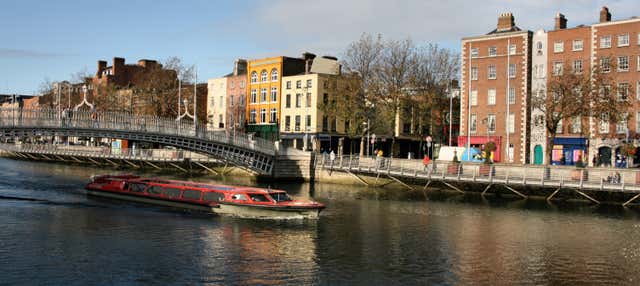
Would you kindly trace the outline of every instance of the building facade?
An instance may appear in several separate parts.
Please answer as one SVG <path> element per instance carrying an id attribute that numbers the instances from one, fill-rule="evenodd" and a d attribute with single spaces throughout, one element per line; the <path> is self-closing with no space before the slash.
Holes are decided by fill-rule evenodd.
<path id="1" fill-rule="evenodd" d="M 227 76 L 227 95 L 226 104 L 227 108 L 226 113 L 226 123 L 225 128 L 231 132 L 245 132 L 245 125 L 246 99 L 247 67 L 247 62 L 243 59 L 238 59 L 235 63 L 233 72 Z"/>
<path id="2" fill-rule="evenodd" d="M 226 102 L 227 96 L 227 77 L 221 77 L 208 80 L 208 87 L 207 100 L 208 106 L 207 110 L 208 126 L 208 130 L 219 131 L 225 130 L 225 125 L 227 113 L 227 106 Z"/>
<path id="3" fill-rule="evenodd" d="M 279 138 L 278 125 L 280 117 L 280 113 L 282 77 L 290 75 L 303 73 L 315 56 L 306 53 L 303 58 L 275 57 L 248 61 L 247 70 L 247 80 L 246 97 L 247 101 L 246 116 L 248 120 L 246 130 L 249 133 L 253 133 L 260 137 L 275 140 Z"/>
<path id="4" fill-rule="evenodd" d="M 562 14 L 558 13 L 555 18 L 554 29 L 547 32 L 540 30 L 534 34 L 521 31 L 514 25 L 512 14 L 502 14 L 499 19 L 498 28 L 485 36 L 466 38 L 462 39 L 462 63 L 461 134 L 458 145 L 466 145 L 466 137 L 471 137 L 471 146 L 477 146 L 487 141 L 494 141 L 499 147 L 495 155 L 499 157 L 497 161 L 512 162 L 500 155 L 509 152 L 506 147 L 514 144 L 514 163 L 559 164 L 562 157 L 567 165 L 574 165 L 579 159 L 594 164 L 592 158 L 599 157 L 599 164 L 614 165 L 624 143 L 632 143 L 636 146 L 640 145 L 640 135 L 637 131 L 640 125 L 640 18 L 613 21 L 609 9 L 603 6 L 599 13 L 599 21 L 589 26 L 583 25 L 567 28 L 568 19 Z M 548 147 L 545 117 L 541 110 L 530 107 L 530 96 L 547 97 L 546 89 L 553 75 L 569 72 L 579 74 L 590 73 L 594 67 L 609 72 L 620 96 L 633 96 L 632 105 L 626 113 L 628 119 L 620 122 L 597 121 L 589 116 L 566 119 L 559 124 L 555 141 Z M 495 118 L 495 125 L 510 127 L 506 109 L 508 105 L 515 123 L 510 132 L 495 132 L 491 119 Z M 487 123 L 485 140 L 479 139 L 480 122 Z M 513 86 L 517 89 L 515 100 L 509 99 L 510 104 L 504 104 L 504 94 L 511 96 Z M 552 160 L 548 163 L 545 155 L 547 148 L 552 148 Z M 508 138 L 509 144 L 504 142 L 507 134 L 512 135 Z M 515 41 L 516 47 L 510 48 Z M 638 162 L 640 158 L 631 158 Z M 515 68 L 516 74 L 510 72 Z"/>
<path id="5" fill-rule="evenodd" d="M 335 117 L 326 116 L 323 110 L 324 105 L 331 97 L 340 95 L 339 75 L 316 73 L 307 73 L 305 74 L 283 77 L 282 86 L 283 96 L 281 108 L 281 124 L 280 129 L 282 142 L 286 146 L 306 150 L 320 150 L 323 141 L 329 142 L 332 136 L 337 137 L 343 136 L 348 128 L 347 123 L 344 119 Z"/>
<path id="6" fill-rule="evenodd" d="M 547 47 L 548 43 L 547 38 L 547 32 L 544 30 L 537 30 L 533 36 L 532 59 L 532 87 L 531 97 L 536 97 L 545 98 L 546 81 L 547 77 L 546 70 L 547 64 L 547 56 L 548 52 Z M 546 129 L 544 112 L 539 108 L 532 107 L 530 126 L 531 133 L 530 140 L 530 151 L 531 157 L 529 162 L 533 164 L 546 164 L 546 157 L 547 133 Z"/>
<path id="7" fill-rule="evenodd" d="M 529 31 L 523 31 L 515 25 L 514 16 L 510 13 L 506 13 L 499 16 L 497 28 L 486 35 L 462 38 L 461 73 L 460 135 L 458 139 L 458 146 L 468 146 L 482 149 L 487 142 L 495 142 L 496 149 L 493 155 L 493 161 L 513 163 L 527 163 L 529 148 L 529 132 L 531 76 L 531 43 L 533 34 Z"/>

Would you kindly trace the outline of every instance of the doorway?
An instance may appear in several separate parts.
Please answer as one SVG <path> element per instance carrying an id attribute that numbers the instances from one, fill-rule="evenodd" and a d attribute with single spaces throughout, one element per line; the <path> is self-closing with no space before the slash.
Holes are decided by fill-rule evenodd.
<path id="1" fill-rule="evenodd" d="M 544 157 L 543 151 L 541 145 L 536 145 L 534 148 L 534 164 L 539 165 L 541 165 L 543 162 L 543 155 Z"/>
<path id="2" fill-rule="evenodd" d="M 606 147 L 601 147 L 598 149 L 598 153 L 600 157 L 600 165 L 603 166 L 611 166 L 611 149 L 612 148 L 604 146 Z"/>

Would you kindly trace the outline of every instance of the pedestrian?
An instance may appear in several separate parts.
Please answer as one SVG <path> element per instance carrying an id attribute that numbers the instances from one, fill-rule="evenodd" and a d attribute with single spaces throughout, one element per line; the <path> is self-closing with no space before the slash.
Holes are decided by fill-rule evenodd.
<path id="1" fill-rule="evenodd" d="M 592 166 L 597 167 L 598 165 L 598 155 L 596 154 L 594 154 L 592 161 Z"/>
<path id="2" fill-rule="evenodd" d="M 564 155 L 565 154 L 563 154 L 560 159 L 560 165 L 565 165 L 566 163 L 566 159 Z"/>
<path id="3" fill-rule="evenodd" d="M 430 162 L 430 159 L 428 155 L 425 155 L 423 159 L 424 171 L 426 171 L 428 166 Z"/>
<path id="4" fill-rule="evenodd" d="M 457 156 L 457 152 L 455 149 L 453 153 L 453 157 L 452 161 L 455 163 L 458 163 L 459 161 Z"/>
<path id="5" fill-rule="evenodd" d="M 332 166 L 335 160 L 336 156 L 333 150 L 332 149 L 329 155 Z"/>

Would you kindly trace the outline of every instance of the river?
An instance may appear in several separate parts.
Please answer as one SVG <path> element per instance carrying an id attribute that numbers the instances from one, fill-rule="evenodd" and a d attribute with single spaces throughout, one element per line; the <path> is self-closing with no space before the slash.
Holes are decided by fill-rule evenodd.
<path id="1" fill-rule="evenodd" d="M 477 196 L 442 195 L 326 184 L 273 183 L 271 187 L 287 189 L 295 198 L 312 198 L 328 205 L 318 221 L 264 221 L 232 218 L 185 212 L 159 207 L 87 197 L 83 187 L 90 175 L 105 173 L 102 169 L 83 166 L 0 159 L 0 285 L 329 285 L 640 285 L 640 212 L 619 207 L 578 204 L 550 204 L 540 201 L 489 198 L 485 200 Z M 223 182 L 231 184 L 253 184 L 246 178 L 228 178 Z M 166 178 L 186 179 L 177 175 L 164 174 Z M 210 181 L 215 179 L 199 177 L 193 180 Z"/>

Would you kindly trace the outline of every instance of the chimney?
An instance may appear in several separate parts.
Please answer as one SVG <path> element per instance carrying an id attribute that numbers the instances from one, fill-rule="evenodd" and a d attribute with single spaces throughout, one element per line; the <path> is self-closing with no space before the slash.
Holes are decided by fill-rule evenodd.
<path id="1" fill-rule="evenodd" d="M 515 25 L 514 16 L 510 13 L 503 13 L 499 15 L 497 29 L 499 31 L 508 31 L 512 29 Z"/>
<path id="2" fill-rule="evenodd" d="M 97 62 L 97 67 L 96 76 L 97 78 L 101 78 L 102 71 L 106 68 L 108 62 L 101 60 Z"/>
<path id="3" fill-rule="evenodd" d="M 234 63 L 233 75 L 235 76 L 239 75 L 246 74 L 247 70 L 247 61 L 244 59 L 236 59 Z"/>
<path id="4" fill-rule="evenodd" d="M 116 75 L 120 73 L 124 68 L 125 62 L 125 58 L 115 57 L 113 59 L 113 64 L 112 69 L 113 75 Z"/>
<path id="5" fill-rule="evenodd" d="M 555 30 L 566 29 L 567 24 L 567 20 L 565 16 L 563 14 L 559 13 L 558 12 L 555 18 Z"/>
<path id="6" fill-rule="evenodd" d="M 608 7 L 604 6 L 603 6 L 600 12 L 600 23 L 606 22 L 610 22 L 611 20 L 611 14 L 609 11 Z"/>
<path id="7" fill-rule="evenodd" d="M 310 72 L 313 61 L 315 59 L 316 55 L 312 53 L 306 52 L 305 51 L 302 55 L 305 62 L 305 74 L 309 74 Z"/>

